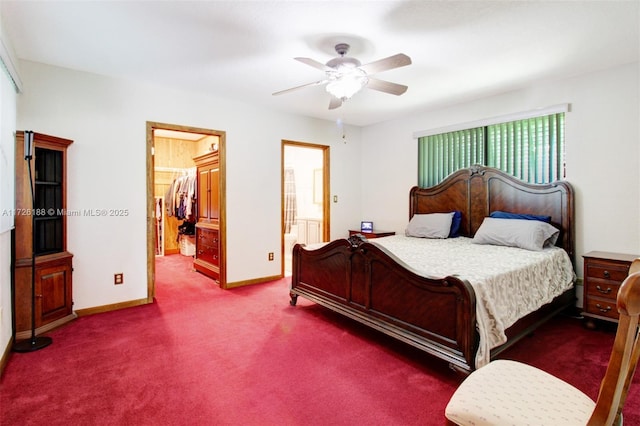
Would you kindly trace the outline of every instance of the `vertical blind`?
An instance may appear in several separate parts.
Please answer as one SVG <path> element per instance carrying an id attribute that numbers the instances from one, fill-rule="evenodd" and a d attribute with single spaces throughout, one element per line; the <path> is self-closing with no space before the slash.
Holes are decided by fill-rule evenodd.
<path id="1" fill-rule="evenodd" d="M 418 185 L 422 187 L 433 186 L 455 171 L 477 164 L 498 168 L 526 182 L 533 183 L 548 183 L 564 177 L 564 112 L 540 117 L 531 118 L 464 130 L 422 137 L 418 140 Z"/>
<path id="2" fill-rule="evenodd" d="M 419 186 L 424 187 L 432 186 L 439 182 L 451 173 L 459 169 L 468 167 L 474 164 L 484 164 L 484 128 L 478 128 L 456 131 L 419 138 L 418 152 L 419 164 Z"/>

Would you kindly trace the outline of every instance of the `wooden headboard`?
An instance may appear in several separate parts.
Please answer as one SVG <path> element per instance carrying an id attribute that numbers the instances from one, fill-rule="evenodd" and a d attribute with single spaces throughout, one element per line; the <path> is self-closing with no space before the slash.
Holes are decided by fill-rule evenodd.
<path id="1" fill-rule="evenodd" d="M 458 211 L 462 213 L 461 235 L 472 237 L 480 226 L 484 218 L 494 211 L 504 211 L 517 213 L 551 216 L 551 224 L 561 231 L 556 245 L 565 249 L 573 262 L 575 257 L 574 228 L 574 199 L 572 186 L 567 181 L 558 181 L 548 184 L 528 184 L 497 169 L 481 166 L 474 166 L 456 171 L 439 184 L 429 188 L 413 187 L 410 192 L 410 218 L 415 214 L 421 214 Z"/>

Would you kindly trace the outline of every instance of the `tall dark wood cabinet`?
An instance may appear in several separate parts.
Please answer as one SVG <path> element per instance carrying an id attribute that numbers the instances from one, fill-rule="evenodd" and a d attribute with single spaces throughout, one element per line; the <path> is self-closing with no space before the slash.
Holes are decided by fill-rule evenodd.
<path id="1" fill-rule="evenodd" d="M 34 133 L 33 158 L 30 163 L 25 160 L 24 132 L 19 131 L 16 136 L 16 208 L 15 215 L 14 306 L 16 340 L 31 337 L 32 273 L 32 256 L 35 255 L 35 322 L 36 334 L 41 334 L 77 317 L 72 308 L 72 254 L 67 251 L 66 226 L 66 186 L 67 148 L 73 141 L 43 134 Z M 35 209 L 32 209 L 32 202 L 29 173 L 29 163 L 34 183 Z"/>
<path id="2" fill-rule="evenodd" d="M 198 220 L 195 226 L 196 230 L 196 251 L 194 261 L 194 269 L 214 279 L 218 280 L 220 276 L 220 205 L 219 182 L 219 159 L 218 152 L 214 151 L 194 158 L 197 169 L 197 185 L 198 189 L 197 196 Z"/>

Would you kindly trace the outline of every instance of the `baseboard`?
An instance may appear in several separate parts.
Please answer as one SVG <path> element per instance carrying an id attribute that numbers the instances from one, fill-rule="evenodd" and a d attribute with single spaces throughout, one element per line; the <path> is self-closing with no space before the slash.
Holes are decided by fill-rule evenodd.
<path id="1" fill-rule="evenodd" d="M 3 352 L 0 361 L 0 378 L 3 376 L 5 368 L 8 362 L 9 356 L 10 352 L 11 353 L 14 341 L 13 337 L 11 337 L 8 342 L 8 343 Z"/>
<path id="2" fill-rule="evenodd" d="M 227 282 L 225 288 L 228 289 L 257 284 L 268 282 L 276 280 L 283 278 L 283 275 L 273 275 L 275 276 L 265 277 L 249 280 L 233 282 Z"/>
<path id="3" fill-rule="evenodd" d="M 79 317 L 118 310 L 126 308 L 138 306 L 150 303 L 152 303 L 146 298 L 143 299 L 133 300 L 125 302 L 121 302 L 113 304 L 105 305 L 89 308 L 84 309 L 76 310 L 76 313 Z"/>
<path id="4" fill-rule="evenodd" d="M 35 335 L 40 335 L 44 333 L 48 332 L 69 322 L 77 318 L 76 313 L 72 312 L 72 313 L 64 317 L 46 324 L 42 326 L 35 329 Z M 16 332 L 15 336 L 15 340 L 17 341 L 29 339 L 31 338 L 32 334 L 31 330 L 26 330 L 24 331 Z"/>

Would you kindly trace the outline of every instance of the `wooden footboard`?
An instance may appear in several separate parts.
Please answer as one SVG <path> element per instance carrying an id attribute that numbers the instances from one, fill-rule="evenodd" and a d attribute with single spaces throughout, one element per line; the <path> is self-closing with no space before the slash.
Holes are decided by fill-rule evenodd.
<path id="1" fill-rule="evenodd" d="M 295 304 L 298 295 L 324 306 L 449 362 L 451 366 L 467 372 L 473 370 L 477 341 L 474 291 L 469 283 L 456 277 L 447 277 L 443 279 L 430 279 L 420 276 L 409 267 L 383 248 L 366 242 L 354 235 L 348 240 L 335 240 L 316 250 L 305 250 L 300 244 L 293 248 L 293 274 L 291 288 L 291 304 Z"/>

